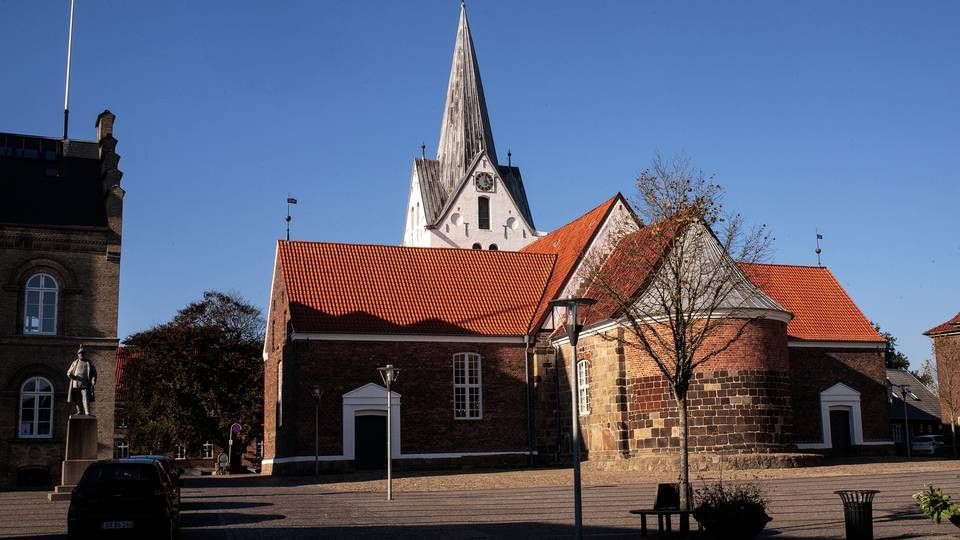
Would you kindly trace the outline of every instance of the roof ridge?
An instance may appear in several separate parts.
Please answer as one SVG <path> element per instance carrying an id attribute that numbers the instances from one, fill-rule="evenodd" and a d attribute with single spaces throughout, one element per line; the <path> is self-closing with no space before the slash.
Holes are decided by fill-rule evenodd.
<path id="1" fill-rule="evenodd" d="M 741 264 L 759 266 L 769 266 L 788 267 L 799 268 L 820 269 L 829 271 L 829 267 L 825 266 L 815 265 L 806 265 L 798 264 L 778 263 L 756 262 L 737 261 L 736 260 L 737 264 Z"/>
<path id="2" fill-rule="evenodd" d="M 485 250 L 455 247 L 447 248 L 441 248 L 421 246 L 409 246 L 389 244 L 365 243 L 358 243 L 334 241 L 287 240 L 279 239 L 277 241 L 278 245 L 288 244 L 321 245 L 357 247 L 393 248 L 402 251 L 416 251 L 418 250 L 432 252 L 463 252 L 493 254 L 506 254 L 510 255 L 514 254 L 533 255 L 554 255 L 552 254 L 520 251 L 500 250 Z"/>

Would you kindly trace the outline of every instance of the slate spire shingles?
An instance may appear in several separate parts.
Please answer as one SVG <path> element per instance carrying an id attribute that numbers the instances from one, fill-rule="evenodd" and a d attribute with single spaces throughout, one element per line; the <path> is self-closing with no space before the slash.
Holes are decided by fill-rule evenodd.
<path id="1" fill-rule="evenodd" d="M 440 182 L 448 194 L 458 187 L 460 180 L 478 153 L 484 149 L 496 166 L 496 154 L 477 61 L 473 43 L 468 24 L 465 6 L 462 5 L 448 86 L 437 156 L 440 163 Z"/>

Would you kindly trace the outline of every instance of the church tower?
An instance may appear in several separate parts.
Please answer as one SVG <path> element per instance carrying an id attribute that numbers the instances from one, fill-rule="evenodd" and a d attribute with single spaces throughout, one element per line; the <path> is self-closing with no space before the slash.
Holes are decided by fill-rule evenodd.
<path id="1" fill-rule="evenodd" d="M 466 8 L 462 3 L 436 159 L 417 158 L 413 165 L 403 242 L 405 246 L 519 250 L 537 237 L 519 168 L 498 163 L 474 46 L 467 19 Z"/>

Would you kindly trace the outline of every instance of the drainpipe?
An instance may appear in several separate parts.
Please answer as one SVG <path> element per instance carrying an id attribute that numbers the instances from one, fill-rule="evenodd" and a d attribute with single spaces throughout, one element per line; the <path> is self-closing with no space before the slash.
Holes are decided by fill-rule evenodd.
<path id="1" fill-rule="evenodd" d="M 561 450 L 562 436 L 560 406 L 560 384 L 559 375 L 560 371 L 559 366 L 559 346 L 555 344 L 551 344 L 554 350 L 554 361 L 553 363 L 555 371 L 554 382 L 555 380 L 555 424 L 557 433 L 556 438 L 554 456 L 554 464 L 559 463 Z"/>
<path id="2" fill-rule="evenodd" d="M 530 378 L 531 368 L 532 364 L 529 352 L 530 344 L 530 336 L 528 333 L 524 338 L 525 378 L 525 390 L 526 412 L 527 425 L 528 447 L 528 466 L 534 466 L 534 456 L 533 452 L 535 448 L 533 413 L 531 401 Z"/>

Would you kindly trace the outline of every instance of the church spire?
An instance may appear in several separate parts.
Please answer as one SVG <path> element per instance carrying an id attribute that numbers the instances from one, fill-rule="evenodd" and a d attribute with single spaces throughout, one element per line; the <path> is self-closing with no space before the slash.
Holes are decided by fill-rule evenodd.
<path id="1" fill-rule="evenodd" d="M 453 190 L 479 151 L 485 150 L 496 165 L 496 153 L 473 43 L 468 24 L 465 6 L 462 2 L 442 124 L 437 157 L 440 163 L 441 181 L 449 192 Z"/>

